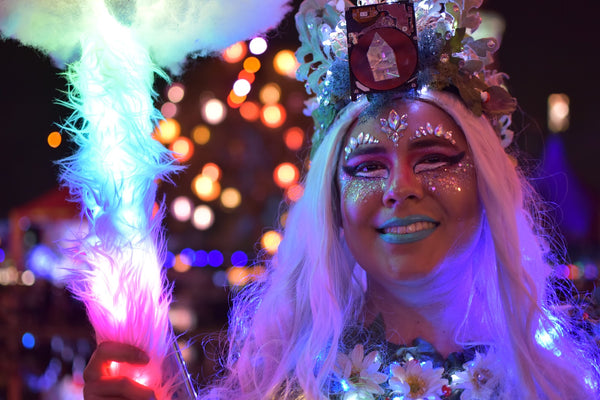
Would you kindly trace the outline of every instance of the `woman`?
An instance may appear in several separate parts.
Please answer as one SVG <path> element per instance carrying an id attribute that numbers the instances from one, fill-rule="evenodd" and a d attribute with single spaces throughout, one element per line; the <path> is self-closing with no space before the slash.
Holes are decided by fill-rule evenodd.
<path id="1" fill-rule="evenodd" d="M 423 90 L 401 89 L 335 105 L 335 116 L 325 124 L 319 116 L 310 169 L 305 179 L 305 195 L 289 210 L 284 237 L 265 281 L 248 288 L 237 297 L 230 319 L 229 350 L 222 374 L 200 397 L 209 399 L 324 399 L 598 399 L 598 363 L 593 341 L 558 306 L 547 280 L 552 276 L 551 256 L 536 209 L 537 199 L 515 162 L 503 147 L 507 127 L 494 113 L 476 113 L 465 97 L 466 90 L 433 90 L 422 84 Z M 145 362 L 142 352 L 121 343 L 101 343 L 86 370 L 86 399 L 148 399 L 153 393 L 127 378 L 104 377 L 103 366 L 110 360 L 137 363 Z M 331 10 L 341 11 L 339 4 L 320 2 Z M 320 99 L 318 107 L 324 109 L 333 103 Z M 314 93 L 326 93 L 322 86 L 313 88 Z M 329 99 L 341 97 L 329 92 Z M 331 63 L 326 70 L 336 72 Z"/>

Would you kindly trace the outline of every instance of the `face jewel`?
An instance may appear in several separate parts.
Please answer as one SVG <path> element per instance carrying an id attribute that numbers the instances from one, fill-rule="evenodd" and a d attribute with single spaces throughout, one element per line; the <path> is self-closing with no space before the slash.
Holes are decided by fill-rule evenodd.
<path id="1" fill-rule="evenodd" d="M 407 113 L 400 116 L 394 109 L 389 112 L 388 118 L 381 118 L 380 121 L 382 131 L 387 134 L 388 138 L 396 145 L 397 145 L 399 139 L 404 136 L 401 132 L 407 129 L 408 124 L 407 121 Z"/>
<path id="2" fill-rule="evenodd" d="M 456 144 L 452 131 L 444 131 L 442 125 L 440 124 L 433 128 L 431 124 L 427 123 L 425 127 L 422 126 L 415 130 L 415 133 L 410 138 L 411 141 L 422 137 L 429 136 L 441 137 L 449 141 L 454 145 Z"/>
<path id="3" fill-rule="evenodd" d="M 368 144 L 375 144 L 379 143 L 379 140 L 375 138 L 368 133 L 361 132 L 356 138 L 352 137 L 349 140 L 348 145 L 344 148 L 345 156 L 345 160 L 347 160 L 352 152 L 361 145 Z"/>

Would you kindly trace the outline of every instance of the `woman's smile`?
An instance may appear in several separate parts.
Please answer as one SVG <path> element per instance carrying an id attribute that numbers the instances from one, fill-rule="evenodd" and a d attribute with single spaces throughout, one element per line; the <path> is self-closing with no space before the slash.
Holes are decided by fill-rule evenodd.
<path id="1" fill-rule="evenodd" d="M 387 242 L 396 244 L 411 243 L 425 238 L 432 234 L 439 224 L 440 223 L 426 216 L 418 215 L 412 215 L 402 218 L 393 218 L 385 222 L 378 230 L 382 239 Z"/>

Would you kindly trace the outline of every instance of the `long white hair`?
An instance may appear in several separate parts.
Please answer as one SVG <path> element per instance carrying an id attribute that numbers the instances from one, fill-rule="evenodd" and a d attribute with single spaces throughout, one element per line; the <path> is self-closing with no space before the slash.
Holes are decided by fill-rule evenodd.
<path id="1" fill-rule="evenodd" d="M 333 367 L 345 329 L 361 322 L 365 295 L 362 269 L 354 261 L 340 234 L 339 194 L 336 185 L 337 164 L 346 131 L 369 103 L 363 99 L 346 107 L 335 121 L 314 155 L 304 182 L 304 196 L 289 210 L 283 240 L 264 281 L 250 286 L 236 297 L 230 316 L 228 352 L 222 375 L 201 397 L 209 399 L 319 399 L 327 397 Z M 531 210 L 533 191 L 503 149 L 492 127 L 485 117 L 476 117 L 454 96 L 437 91 L 420 94 L 421 99 L 434 104 L 451 115 L 464 132 L 476 166 L 479 195 L 483 210 L 482 227 L 466 272 L 470 274 L 470 291 L 466 315 L 458 317 L 458 329 L 454 339 L 460 345 L 485 344 L 493 347 L 512 383 L 506 394 L 507 398 L 585 399 L 594 397 L 597 373 L 596 368 L 587 356 L 592 348 L 571 339 L 567 317 L 553 312 L 549 306 L 547 280 L 552 271 L 545 259 L 548 249 Z M 486 332 L 478 336 L 474 331 Z"/>

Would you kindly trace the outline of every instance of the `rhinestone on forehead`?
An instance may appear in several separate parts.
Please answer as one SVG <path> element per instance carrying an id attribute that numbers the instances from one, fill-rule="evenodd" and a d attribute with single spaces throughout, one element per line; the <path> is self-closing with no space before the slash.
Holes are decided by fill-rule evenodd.
<path id="1" fill-rule="evenodd" d="M 400 138 L 404 136 L 401 132 L 407 129 L 408 124 L 407 121 L 407 114 L 399 115 L 396 111 L 392 109 L 389 113 L 388 118 L 380 118 L 381 129 L 396 146 Z"/>
<path id="2" fill-rule="evenodd" d="M 372 136 L 368 133 L 360 132 L 356 138 L 350 137 L 348 145 L 344 148 L 345 156 L 345 160 L 347 160 L 352 152 L 361 145 L 368 144 L 375 144 L 379 143 L 379 140 Z"/>
<path id="3" fill-rule="evenodd" d="M 429 136 L 434 136 L 443 138 L 451 142 L 454 146 L 457 143 L 453 137 L 453 132 L 449 130 L 445 132 L 441 124 L 438 125 L 434 128 L 428 121 L 425 127 L 422 126 L 415 130 L 415 133 L 409 139 L 411 141 L 422 137 Z"/>

